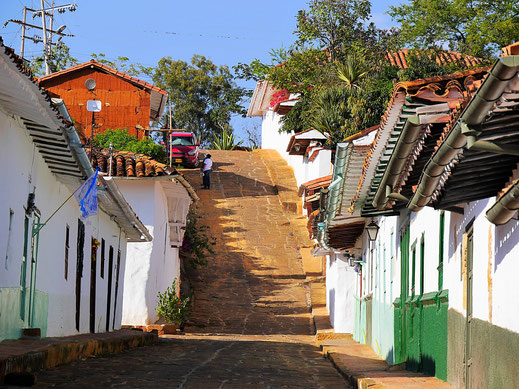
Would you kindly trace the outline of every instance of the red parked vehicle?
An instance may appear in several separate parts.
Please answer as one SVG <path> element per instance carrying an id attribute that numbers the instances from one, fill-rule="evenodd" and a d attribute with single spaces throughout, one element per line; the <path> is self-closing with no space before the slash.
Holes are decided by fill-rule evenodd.
<path id="1" fill-rule="evenodd" d="M 170 134 L 171 150 L 171 158 L 173 164 L 181 164 L 187 167 L 196 167 L 200 164 L 198 159 L 200 142 L 197 142 L 195 134 L 190 132 L 173 132 Z"/>

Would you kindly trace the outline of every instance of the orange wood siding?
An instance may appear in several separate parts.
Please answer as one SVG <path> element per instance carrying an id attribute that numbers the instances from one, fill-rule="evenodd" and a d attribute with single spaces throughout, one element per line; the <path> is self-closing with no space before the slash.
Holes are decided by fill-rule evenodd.
<path id="1" fill-rule="evenodd" d="M 94 99 L 102 101 L 102 111 L 96 114 L 96 122 L 103 125 L 96 128 L 95 133 L 103 132 L 107 129 L 127 128 L 129 133 L 138 136 L 140 140 L 144 134 L 143 130 L 137 131 L 136 126 L 137 124 L 145 128 L 149 126 L 150 108 L 150 93 L 114 75 L 105 73 L 96 69 L 87 68 L 47 80 L 43 80 L 40 85 L 47 90 L 63 99 L 71 116 L 75 121 L 76 127 L 87 139 L 91 134 L 91 125 L 92 113 L 86 111 L 86 101 Z M 89 78 L 93 78 L 96 82 L 95 95 L 88 91 L 83 83 Z"/>

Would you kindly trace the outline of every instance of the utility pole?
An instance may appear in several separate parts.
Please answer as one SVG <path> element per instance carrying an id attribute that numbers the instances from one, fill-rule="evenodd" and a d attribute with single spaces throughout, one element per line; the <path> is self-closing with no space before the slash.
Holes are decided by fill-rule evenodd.
<path id="1" fill-rule="evenodd" d="M 26 19 L 27 7 L 24 6 L 23 13 L 22 36 L 21 34 L 21 45 L 20 56 L 22 59 L 23 61 L 24 55 L 24 49 L 25 37 Z"/>
<path id="2" fill-rule="evenodd" d="M 74 3 L 56 6 L 53 1 L 46 9 L 45 0 L 40 0 L 41 9 L 32 9 L 25 6 L 23 10 L 23 20 L 10 19 L 5 22 L 3 26 L 5 27 L 8 23 L 15 23 L 22 26 L 20 55 L 22 59 L 24 59 L 25 47 L 25 40 L 29 39 L 36 43 L 42 42 L 44 46 L 43 51 L 45 61 L 46 75 L 50 74 L 51 48 L 54 45 L 59 45 L 62 38 L 65 37 L 72 37 L 75 35 L 62 33 L 66 26 L 61 26 L 55 32 L 53 29 L 54 11 L 58 11 L 60 13 L 67 11 L 73 12 L 77 9 L 77 5 Z M 27 23 L 27 11 L 31 12 L 33 18 L 40 16 L 42 17 L 42 27 L 36 25 Z M 42 30 L 43 32 L 43 37 L 39 37 L 38 35 L 31 36 L 27 36 L 26 31 L 31 28 Z M 57 44 L 52 42 L 52 35 L 55 34 L 59 36 Z M 48 27 L 46 17 L 50 18 Z"/>
<path id="3" fill-rule="evenodd" d="M 41 0 L 42 17 L 43 39 L 44 49 L 44 53 L 45 65 L 46 75 L 49 75 L 50 73 L 49 56 L 49 52 L 47 42 L 47 41 L 46 18 L 44 0 Z"/>

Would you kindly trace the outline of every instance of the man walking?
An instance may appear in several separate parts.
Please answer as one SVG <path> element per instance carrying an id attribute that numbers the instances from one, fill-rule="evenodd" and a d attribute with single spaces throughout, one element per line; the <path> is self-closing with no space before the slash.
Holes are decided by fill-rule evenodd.
<path id="1" fill-rule="evenodd" d="M 212 165 L 213 163 L 211 159 L 211 155 L 207 153 L 203 161 L 201 171 L 202 169 L 203 175 L 203 188 L 201 189 L 210 189 L 210 174 L 212 169 Z"/>

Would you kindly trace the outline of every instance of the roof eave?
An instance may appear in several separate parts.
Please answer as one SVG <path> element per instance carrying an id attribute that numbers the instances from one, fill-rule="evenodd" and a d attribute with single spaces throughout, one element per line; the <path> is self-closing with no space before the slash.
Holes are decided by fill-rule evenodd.
<path id="1" fill-rule="evenodd" d="M 429 203 L 445 171 L 445 167 L 450 164 L 459 153 L 467 145 L 467 136 L 461 132 L 461 122 L 474 126 L 482 123 L 496 101 L 500 98 L 508 83 L 517 74 L 519 67 L 519 55 L 498 58 L 494 65 L 483 83 L 455 123 L 452 129 L 433 155 L 427 163 L 422 174 L 417 188 L 407 207 L 412 211 L 416 212 L 419 211 Z"/>

